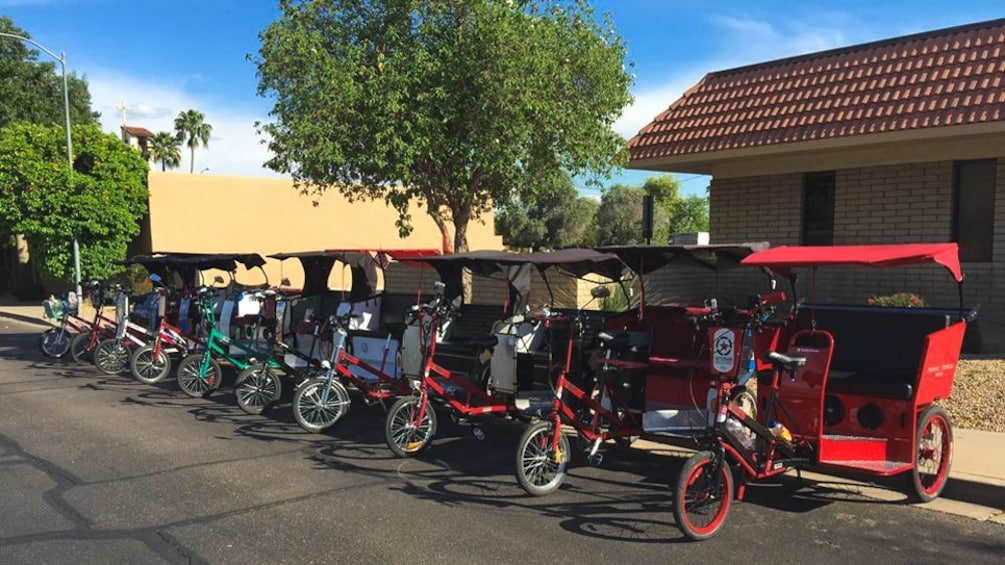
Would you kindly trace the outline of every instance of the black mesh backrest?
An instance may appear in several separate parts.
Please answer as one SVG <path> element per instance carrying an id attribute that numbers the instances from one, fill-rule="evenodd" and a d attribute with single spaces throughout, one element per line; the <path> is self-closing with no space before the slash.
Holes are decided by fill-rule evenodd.
<path id="1" fill-rule="evenodd" d="M 389 293 L 383 293 L 381 297 L 380 328 L 385 329 L 400 324 L 404 322 L 404 315 L 406 311 L 416 304 L 417 297 L 416 293 L 397 294 Z"/>

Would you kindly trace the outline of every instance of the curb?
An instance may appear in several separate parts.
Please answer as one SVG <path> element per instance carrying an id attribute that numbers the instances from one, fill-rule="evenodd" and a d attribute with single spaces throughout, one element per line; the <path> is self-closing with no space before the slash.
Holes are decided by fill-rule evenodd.
<path id="1" fill-rule="evenodd" d="M 48 323 L 33 317 L 13 313 L 8 311 L 0 310 L 0 318 L 3 318 L 21 323 L 33 325 L 45 328 L 53 327 Z"/>

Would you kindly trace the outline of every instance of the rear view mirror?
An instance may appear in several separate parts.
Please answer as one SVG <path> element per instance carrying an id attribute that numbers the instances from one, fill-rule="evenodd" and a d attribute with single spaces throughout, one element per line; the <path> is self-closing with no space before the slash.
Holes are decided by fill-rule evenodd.
<path id="1" fill-rule="evenodd" d="M 462 305 L 462 298 L 459 294 L 457 297 L 455 297 L 451 303 L 451 306 L 454 311 L 459 310 Z"/>
<path id="2" fill-rule="evenodd" d="M 443 295 L 446 288 L 446 284 L 441 281 L 435 281 L 433 284 L 434 292 L 438 295 Z"/>
<path id="3" fill-rule="evenodd" d="M 611 293 L 609 288 L 605 286 L 596 286 L 591 289 L 591 296 L 595 299 L 604 299 L 610 297 Z"/>
<path id="4" fill-rule="evenodd" d="M 352 305 L 348 303 L 340 303 L 337 308 L 336 313 L 337 317 L 344 317 L 348 315 L 352 312 Z"/>

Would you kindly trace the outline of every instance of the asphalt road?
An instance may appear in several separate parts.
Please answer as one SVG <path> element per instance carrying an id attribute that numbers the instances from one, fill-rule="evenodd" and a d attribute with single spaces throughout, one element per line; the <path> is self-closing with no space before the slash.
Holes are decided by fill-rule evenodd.
<path id="1" fill-rule="evenodd" d="M 225 391 L 205 400 L 187 399 L 171 385 L 149 387 L 124 378 L 102 376 L 94 368 L 43 359 L 36 349 L 37 327 L 0 319 L 0 563 L 466 563 L 694 563 L 698 562 L 803 563 L 1001 563 L 1005 550 L 1005 527 L 897 504 L 881 503 L 830 486 L 792 481 L 753 490 L 747 502 L 737 503 L 722 534 L 704 543 L 685 543 L 673 522 L 668 488 L 683 460 L 638 449 L 610 450 L 601 468 L 575 467 L 562 490 L 543 499 L 525 496 L 513 477 L 514 451 L 521 425 L 499 420 L 486 427 L 488 438 L 478 442 L 465 426 L 449 424 L 443 413 L 439 438 L 418 460 L 393 459 L 383 442 L 383 410 L 358 404 L 329 435 L 301 432 L 283 405 L 267 417 L 245 416 Z"/>

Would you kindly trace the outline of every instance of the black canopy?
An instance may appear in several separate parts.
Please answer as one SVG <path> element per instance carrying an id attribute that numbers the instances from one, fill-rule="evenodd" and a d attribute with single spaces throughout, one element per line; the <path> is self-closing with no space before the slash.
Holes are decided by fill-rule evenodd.
<path id="1" fill-rule="evenodd" d="M 118 263 L 127 266 L 136 264 L 145 267 L 149 272 L 165 278 L 169 270 L 177 273 L 187 287 L 195 286 L 198 282 L 196 276 L 196 272 L 208 269 L 218 269 L 230 272 L 236 271 L 238 263 L 249 269 L 263 266 L 266 262 L 259 254 L 211 254 L 158 252 L 152 255 L 140 255 Z"/>
<path id="2" fill-rule="evenodd" d="M 616 255 L 634 272 L 644 275 L 672 263 L 696 265 L 716 270 L 738 266 L 741 260 L 752 253 L 766 249 L 770 246 L 768 242 L 755 242 L 751 243 L 698 245 L 645 246 L 634 245 L 597 247 L 596 250 Z"/>
<path id="3" fill-rule="evenodd" d="M 301 263 L 304 271 L 304 282 L 303 295 L 307 296 L 321 294 L 327 290 L 327 282 L 335 262 L 340 262 L 350 267 L 352 278 L 351 287 L 348 294 L 349 300 L 354 302 L 367 299 L 376 294 L 378 259 L 368 252 L 355 250 L 327 250 L 325 251 L 316 251 L 272 254 L 268 257 L 283 260 L 296 257 Z"/>

